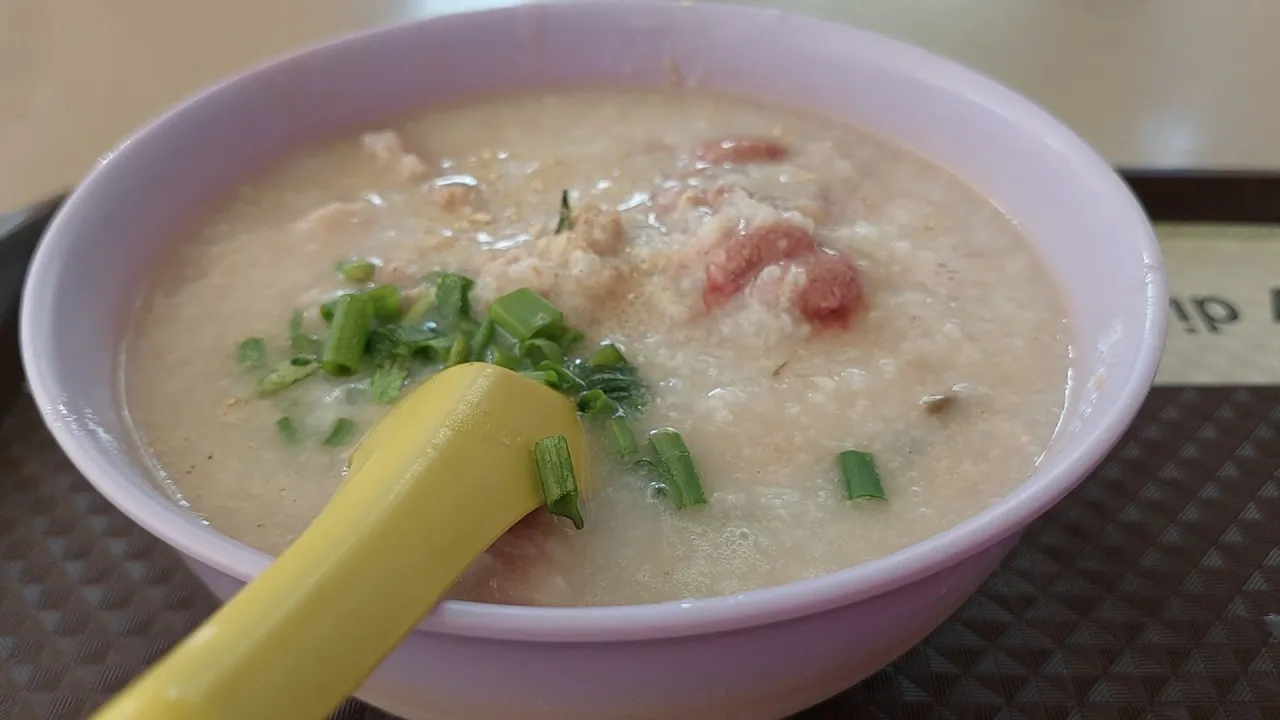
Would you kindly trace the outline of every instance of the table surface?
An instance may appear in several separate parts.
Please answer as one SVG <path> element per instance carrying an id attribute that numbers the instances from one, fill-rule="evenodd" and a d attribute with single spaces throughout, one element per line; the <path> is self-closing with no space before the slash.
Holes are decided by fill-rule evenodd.
<path id="1" fill-rule="evenodd" d="M 1280 55 L 1273 28 L 1280 24 L 1280 3 L 1262 0 L 792 0 L 784 4 L 793 10 L 850 22 L 919 44 L 984 70 L 1040 102 L 1074 127 L 1117 165 L 1149 167 L 1280 167 L 1280 93 L 1273 92 L 1273 69 Z M 508 0 L 252 0 L 182 3 L 167 0 L 8 0 L 0 4 L 0 184 L 0 213 L 70 187 L 107 148 L 149 117 L 202 86 L 279 53 L 351 31 L 448 12 L 510 4 Z"/>

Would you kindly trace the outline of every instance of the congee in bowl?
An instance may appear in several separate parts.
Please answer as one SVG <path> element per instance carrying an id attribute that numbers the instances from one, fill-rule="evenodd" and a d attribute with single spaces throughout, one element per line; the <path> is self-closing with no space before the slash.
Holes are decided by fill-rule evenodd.
<path id="1" fill-rule="evenodd" d="M 579 500 L 583 526 L 543 511 L 529 517 L 496 543 L 460 580 L 452 597 L 492 603 L 555 606 L 637 604 L 730 594 L 825 574 L 894 552 L 975 516 L 1029 477 L 1062 416 L 1068 381 L 1069 324 L 1056 284 L 1020 228 L 995 205 L 946 169 L 876 135 L 817 115 L 699 90 L 533 92 L 476 98 L 304 149 L 249 180 L 201 220 L 156 266 L 123 348 L 126 409 L 159 483 L 220 532 L 275 555 L 303 530 L 342 481 L 349 450 L 407 388 L 449 364 L 476 360 L 506 365 L 578 397 L 591 443 L 592 492 Z"/>

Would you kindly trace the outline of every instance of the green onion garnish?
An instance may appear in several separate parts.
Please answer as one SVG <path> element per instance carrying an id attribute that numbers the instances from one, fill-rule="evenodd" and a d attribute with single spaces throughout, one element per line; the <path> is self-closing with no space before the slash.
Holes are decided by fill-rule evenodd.
<path id="1" fill-rule="evenodd" d="M 445 336 L 433 338 L 425 343 L 428 356 L 435 362 L 446 363 L 449 357 L 455 343 L 453 337 Z"/>
<path id="2" fill-rule="evenodd" d="M 580 394 L 577 401 L 578 411 L 583 414 L 611 417 L 619 411 L 619 406 L 613 401 L 600 389 L 590 389 Z"/>
<path id="3" fill-rule="evenodd" d="M 370 282 L 373 278 L 376 270 L 376 266 L 373 262 L 363 259 L 353 259 L 344 261 L 338 263 L 335 268 L 336 272 L 348 281 L 359 283 Z"/>
<path id="4" fill-rule="evenodd" d="M 356 425 L 352 420 L 344 417 L 340 417 L 335 420 L 328 433 L 322 442 L 323 445 L 335 447 L 345 445 L 355 433 Z"/>
<path id="5" fill-rule="evenodd" d="M 559 331 L 563 326 L 563 315 L 557 308 L 539 294 L 528 288 L 521 288 L 495 299 L 489 308 L 489 317 L 501 328 L 509 334 L 518 342 L 522 343 L 536 337 L 540 337 L 549 331 Z"/>
<path id="6" fill-rule="evenodd" d="M 370 299 L 374 318 L 384 322 L 397 322 L 401 316 L 401 289 L 395 285 L 388 284 L 373 287 L 358 293 Z"/>
<path id="7" fill-rule="evenodd" d="M 395 325 L 386 326 L 401 342 L 410 347 L 415 351 L 428 348 L 428 342 L 439 336 L 434 323 L 427 323 L 422 325 L 415 326 Z"/>
<path id="8" fill-rule="evenodd" d="M 479 361 L 484 360 L 486 353 L 494 339 L 495 331 L 495 325 L 491 319 L 487 318 L 479 325 L 471 342 L 471 349 L 472 359 Z"/>
<path id="9" fill-rule="evenodd" d="M 631 465 L 640 461 L 643 457 L 633 430 L 625 416 L 620 415 L 607 419 L 606 424 L 608 442 L 615 453 L 625 465 Z"/>
<path id="10" fill-rule="evenodd" d="M 365 297 L 370 303 L 371 311 L 376 319 L 386 322 L 394 322 L 400 319 L 401 313 L 401 291 L 397 285 L 381 285 L 354 293 L 346 293 L 334 300 L 320 306 L 320 312 L 322 319 L 327 323 L 331 324 L 338 304 L 343 297 L 354 296 Z"/>
<path id="11" fill-rule="evenodd" d="M 666 480 L 666 484 L 678 509 L 706 503 L 698 473 L 696 469 L 690 452 L 680 433 L 668 428 L 654 431 L 650 434 L 649 439 L 660 468 Z"/>
<path id="12" fill-rule="evenodd" d="M 548 339 L 552 340 L 567 354 L 580 342 L 585 338 L 585 334 L 574 328 L 565 326 L 555 333 L 548 333 Z"/>
<path id="13" fill-rule="evenodd" d="M 584 523 L 577 503 L 578 489 L 570 452 L 566 439 L 562 434 L 537 441 L 534 447 L 534 455 L 544 501 L 551 513 L 569 519 L 577 530 L 582 530 Z"/>
<path id="14" fill-rule="evenodd" d="M 643 383 L 634 367 L 630 365 L 610 366 L 593 366 L 589 363 L 575 363 L 573 370 L 589 389 L 597 389 L 629 411 L 638 412 L 644 408 L 648 399 L 648 389 Z"/>
<path id="15" fill-rule="evenodd" d="M 339 300 L 336 299 L 320 305 L 320 314 L 323 321 L 327 324 L 331 324 L 333 319 L 335 309 Z M 344 297 L 353 293 L 345 293 L 338 298 Z"/>
<path id="16" fill-rule="evenodd" d="M 367 346 L 368 352 L 379 358 L 388 354 L 396 354 L 411 355 L 420 350 L 431 350 L 430 342 L 438 338 L 433 326 L 407 326 L 394 324 L 381 326 L 370 330 Z"/>
<path id="17" fill-rule="evenodd" d="M 435 291 L 435 299 L 438 313 L 442 322 L 447 329 L 454 329 L 454 325 L 460 320 L 470 317 L 470 306 L 469 293 L 475 281 L 464 276 L 451 273 L 440 273 L 437 279 Z"/>
<path id="18" fill-rule="evenodd" d="M 274 395 L 312 375 L 320 368 L 320 364 L 312 360 L 303 359 L 296 361 L 292 360 L 276 365 L 272 372 L 261 379 L 256 386 L 257 393 L 262 396 Z"/>
<path id="19" fill-rule="evenodd" d="M 620 350 L 616 345 L 607 343 L 603 345 L 594 352 L 587 361 L 587 365 L 594 368 L 627 366 L 628 362 Z"/>
<path id="20" fill-rule="evenodd" d="M 291 336 L 300 332 L 304 321 L 304 314 L 302 310 L 295 309 L 290 318 L 289 333 Z"/>
<path id="21" fill-rule="evenodd" d="M 300 438 L 300 432 L 294 420 L 289 416 L 282 416 L 276 422 L 277 433 L 284 442 L 290 444 L 296 444 Z"/>
<path id="22" fill-rule="evenodd" d="M 372 320 L 373 303 L 365 293 L 354 293 L 340 297 L 334 309 L 331 329 L 322 353 L 321 364 L 327 374 L 335 376 L 353 375 L 359 368 L 364 354 Z"/>
<path id="23" fill-rule="evenodd" d="M 409 375 L 415 354 L 422 349 L 434 356 L 438 353 L 431 343 L 439 340 L 433 328 L 424 326 L 384 325 L 371 331 L 367 345 L 367 353 L 373 358 L 374 370 L 370 383 L 371 393 L 376 401 L 389 404 L 398 397 Z M 446 345 L 440 353 L 441 358 L 447 354 L 450 346 Z"/>
<path id="24" fill-rule="evenodd" d="M 534 370 L 554 373 L 556 377 L 555 383 L 552 387 L 563 392 L 575 395 L 587 389 L 584 383 L 571 372 L 563 366 L 550 361 L 541 361 Z"/>
<path id="25" fill-rule="evenodd" d="M 553 234 L 559 234 L 565 231 L 573 229 L 573 223 L 572 212 L 570 202 L 569 189 L 562 190 L 559 209 L 558 220 Z"/>
<path id="26" fill-rule="evenodd" d="M 554 389 L 558 381 L 558 375 L 554 371 L 540 370 L 524 371 L 519 374 L 525 377 L 548 386 Z"/>
<path id="27" fill-rule="evenodd" d="M 514 370 L 519 366 L 519 358 L 515 353 L 500 347 L 491 347 L 487 355 L 487 361 L 498 366 Z"/>
<path id="28" fill-rule="evenodd" d="M 375 370 L 370 382 L 371 393 L 376 401 L 383 403 L 392 403 L 400 393 L 408 376 L 409 366 L 409 356 L 405 355 L 390 356 L 381 362 Z"/>
<path id="29" fill-rule="evenodd" d="M 593 389 L 582 393 L 578 399 L 578 411 L 587 416 L 600 418 L 604 421 L 609 445 L 618 457 L 628 466 L 640 461 L 642 457 L 634 432 L 621 406 L 599 389 Z"/>
<path id="30" fill-rule="evenodd" d="M 237 347 L 236 364 L 242 368 L 252 368 L 260 366 L 265 360 L 265 342 L 263 338 L 257 337 L 252 337 L 242 341 Z"/>
<path id="31" fill-rule="evenodd" d="M 838 455 L 837 462 L 846 496 L 849 500 L 860 499 L 886 499 L 873 454 L 857 450 L 845 450 Z"/>
<path id="32" fill-rule="evenodd" d="M 553 341 L 541 338 L 534 338 L 520 343 L 518 353 L 521 358 L 528 361 L 536 366 L 548 362 L 557 365 L 562 365 L 565 359 L 563 349 Z"/>
<path id="33" fill-rule="evenodd" d="M 435 301 L 435 292 L 434 287 L 425 287 L 421 296 L 411 305 L 409 310 L 402 316 L 401 323 L 407 325 L 417 325 L 422 323 L 425 319 L 426 313 L 432 306 Z"/>
<path id="34" fill-rule="evenodd" d="M 467 335 L 463 334 L 459 334 L 454 340 L 446 361 L 446 365 L 450 367 L 462 364 L 468 362 L 471 357 L 471 344 Z"/>

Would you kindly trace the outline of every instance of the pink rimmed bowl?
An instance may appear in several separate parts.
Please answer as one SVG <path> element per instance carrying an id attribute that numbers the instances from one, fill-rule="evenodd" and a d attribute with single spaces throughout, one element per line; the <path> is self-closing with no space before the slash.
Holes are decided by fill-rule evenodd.
<path id="1" fill-rule="evenodd" d="M 349 37 L 276 61 L 199 94 L 139 131 L 112 152 L 67 201 L 36 253 L 23 297 L 21 340 L 30 387 L 60 445 L 99 491 L 136 522 L 176 549 L 215 593 L 226 599 L 271 559 L 201 523 L 154 487 L 146 463 L 129 441 L 116 360 L 123 330 L 154 260 L 198 214 L 248 175 L 300 145 L 467 95 L 549 86 L 598 85 L 656 86 L 668 82 L 671 64 L 704 87 L 816 110 L 886 135 L 955 171 L 991 198 L 1024 227 L 1064 291 L 1076 335 L 1066 417 L 1033 476 L 978 517 L 890 556 L 811 580 L 725 597 L 654 605 L 577 609 L 514 607 L 447 601 L 426 618 L 363 686 L 359 697 L 409 719 L 719 718 L 772 720 L 820 701 L 875 671 L 927 635 L 978 587 L 1031 522 L 1067 494 L 1097 465 L 1132 420 L 1153 379 L 1164 336 L 1166 293 L 1162 262 L 1150 224 L 1124 184 L 1084 142 L 1036 105 L 973 71 L 921 50 L 850 27 L 763 10 L 721 5 L 630 0 L 523 6 L 437 18 Z"/>

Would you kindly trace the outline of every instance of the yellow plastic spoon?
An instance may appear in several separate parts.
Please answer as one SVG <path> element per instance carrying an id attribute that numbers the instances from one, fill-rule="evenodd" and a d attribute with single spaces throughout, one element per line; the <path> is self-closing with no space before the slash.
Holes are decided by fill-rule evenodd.
<path id="1" fill-rule="evenodd" d="M 348 478 L 305 532 L 256 578 L 170 652 L 93 716 L 97 720 L 268 720 L 322 718 L 351 693 L 449 589 L 467 566 L 513 524 L 543 504 L 531 447 L 538 439 L 561 434 L 567 438 L 579 482 L 587 480 L 583 434 L 573 402 L 558 393 L 513 371 L 474 362 L 445 370 L 403 397 L 353 451 Z"/>

